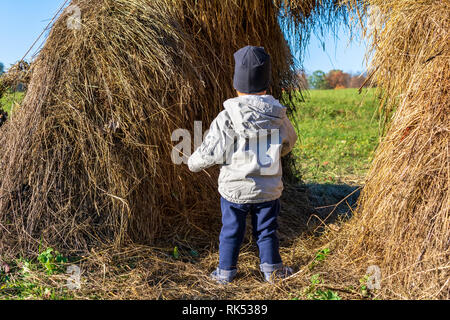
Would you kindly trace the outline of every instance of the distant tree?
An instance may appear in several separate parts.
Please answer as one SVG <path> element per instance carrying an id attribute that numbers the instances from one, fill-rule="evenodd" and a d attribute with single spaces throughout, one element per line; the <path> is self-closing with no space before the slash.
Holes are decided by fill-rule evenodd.
<path id="1" fill-rule="evenodd" d="M 329 88 L 333 89 L 344 88 L 348 88 L 349 86 L 351 75 L 342 71 L 343 70 L 331 70 L 326 76 L 325 78 L 328 84 Z"/>
<path id="2" fill-rule="evenodd" d="M 329 87 L 326 78 L 326 74 L 322 71 L 320 70 L 318 70 L 314 72 L 313 73 L 309 78 L 308 76 L 308 81 L 310 86 L 315 89 L 328 89 Z"/>
<path id="3" fill-rule="evenodd" d="M 4 64 L 0 62 L 0 74 L 1 76 L 4 72 Z"/>

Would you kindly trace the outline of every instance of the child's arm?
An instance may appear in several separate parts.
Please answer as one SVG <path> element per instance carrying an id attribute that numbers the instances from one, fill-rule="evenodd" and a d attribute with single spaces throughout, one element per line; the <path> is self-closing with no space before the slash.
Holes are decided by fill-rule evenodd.
<path id="1" fill-rule="evenodd" d="M 225 159 L 224 157 L 228 155 L 231 150 L 231 148 L 234 144 L 234 133 L 228 113 L 224 110 L 215 118 L 211 124 L 209 131 L 201 145 L 192 155 L 188 160 L 188 167 L 193 172 L 198 172 L 216 164 L 223 164 Z"/>
<path id="2" fill-rule="evenodd" d="M 294 128 L 288 117 L 284 117 L 283 123 L 280 129 L 282 137 L 283 137 L 281 155 L 282 157 L 286 156 L 289 152 L 291 152 L 298 138 L 298 137 Z"/>

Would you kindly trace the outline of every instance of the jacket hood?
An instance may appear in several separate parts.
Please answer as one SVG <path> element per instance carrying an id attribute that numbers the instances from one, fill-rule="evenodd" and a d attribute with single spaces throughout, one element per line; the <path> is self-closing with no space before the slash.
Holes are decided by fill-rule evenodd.
<path id="1" fill-rule="evenodd" d="M 284 117 L 286 117 L 286 107 L 280 104 L 280 102 L 270 95 L 246 95 L 230 99 L 224 102 L 224 107 L 231 119 L 235 132 L 239 133 L 240 135 L 249 136 L 256 134 L 259 130 L 264 129 L 268 130 L 278 128 L 281 126 Z"/>

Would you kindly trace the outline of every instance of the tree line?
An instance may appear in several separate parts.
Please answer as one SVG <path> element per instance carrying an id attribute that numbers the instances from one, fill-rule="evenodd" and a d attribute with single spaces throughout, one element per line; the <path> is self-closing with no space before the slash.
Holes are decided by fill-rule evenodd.
<path id="1" fill-rule="evenodd" d="M 341 70 L 332 70 L 327 73 L 320 70 L 316 70 L 311 75 L 307 75 L 304 71 L 299 71 L 298 74 L 303 87 L 311 89 L 332 89 L 351 88 L 370 87 L 371 85 L 367 80 L 366 74 L 351 74 L 344 72 Z M 0 62 L 0 76 L 5 72 L 4 64 Z"/>
<path id="2" fill-rule="evenodd" d="M 351 88 L 370 87 L 372 86 L 368 80 L 367 82 L 367 76 L 365 73 L 361 74 L 352 74 L 344 72 L 341 70 L 332 70 L 327 73 L 320 70 L 316 70 L 311 75 L 307 75 L 305 72 L 301 71 L 299 73 L 300 80 L 304 87 L 312 89 L 336 89 Z"/>

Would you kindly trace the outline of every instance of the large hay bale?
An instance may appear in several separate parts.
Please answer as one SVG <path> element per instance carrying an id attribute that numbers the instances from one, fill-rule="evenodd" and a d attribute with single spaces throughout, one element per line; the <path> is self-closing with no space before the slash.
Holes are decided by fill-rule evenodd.
<path id="1" fill-rule="evenodd" d="M 224 1 L 114 0 L 75 0 L 70 4 L 79 6 L 82 16 L 81 30 L 67 29 L 68 12 L 63 13 L 54 25 L 44 47 L 33 64 L 32 79 L 22 105 L 1 134 L 0 247 L 35 253 L 40 242 L 60 248 L 85 250 L 94 245 L 112 242 L 118 244 L 129 238 L 136 241 L 152 241 L 158 237 L 192 237 L 208 243 L 217 216 L 216 170 L 193 176 L 185 166 L 174 166 L 170 157 L 172 149 L 171 134 L 176 128 L 185 128 L 193 132 L 194 120 L 201 120 L 207 126 L 221 109 L 223 101 L 232 96 L 233 51 L 247 44 L 264 46 L 273 57 L 272 93 L 280 98 L 282 89 L 297 86 L 291 53 L 279 24 L 279 11 L 283 8 L 296 17 L 294 24 L 306 21 L 313 10 L 321 1 L 289 1 L 289 6 L 283 6 L 284 1 L 228 0 Z"/>
<path id="2" fill-rule="evenodd" d="M 381 289 L 384 297 L 405 298 L 450 298 L 450 218 L 449 213 L 450 199 L 449 195 L 450 99 L 450 68 L 448 32 L 450 28 L 450 6 L 449 1 L 369 0 L 372 10 L 377 16 L 368 35 L 371 39 L 373 56 L 371 68 L 383 98 L 383 107 L 387 116 L 393 113 L 386 134 L 378 148 L 364 187 L 359 208 L 354 217 L 340 237 L 342 241 L 337 244 L 339 253 L 332 263 L 341 275 L 347 273 L 363 275 L 370 265 L 378 265 L 381 271 Z"/>

